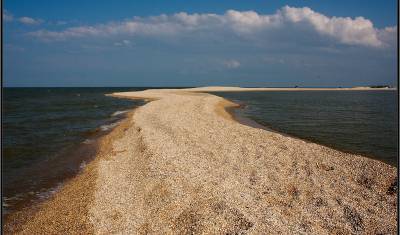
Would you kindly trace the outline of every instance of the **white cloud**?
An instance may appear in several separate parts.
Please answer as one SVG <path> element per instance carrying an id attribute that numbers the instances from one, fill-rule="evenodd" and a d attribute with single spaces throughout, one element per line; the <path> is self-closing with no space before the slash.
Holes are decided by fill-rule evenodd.
<path id="1" fill-rule="evenodd" d="M 7 10 L 3 10 L 3 14 L 2 16 L 4 21 L 7 22 L 13 21 L 13 15 L 9 12 Z"/>
<path id="2" fill-rule="evenodd" d="M 29 17 L 22 17 L 18 19 L 20 23 L 26 24 L 29 25 L 34 25 L 42 23 L 42 20 L 38 19 L 34 19 Z"/>
<path id="3" fill-rule="evenodd" d="M 34 19 L 30 17 L 21 17 L 16 19 L 17 20 L 21 23 L 29 25 L 41 24 L 43 21 L 39 19 Z M 12 14 L 6 10 L 3 10 L 3 16 L 2 16 L 4 21 L 6 22 L 10 22 L 14 20 L 14 18 L 13 14 Z"/>
<path id="4" fill-rule="evenodd" d="M 115 42 L 114 45 L 115 46 L 129 46 L 127 47 L 131 46 L 131 41 L 129 40 L 125 40 L 127 39 L 123 40 L 119 42 Z"/>
<path id="5" fill-rule="evenodd" d="M 314 11 L 307 7 L 301 8 L 294 8 L 286 6 L 281 11 L 283 16 L 289 21 L 294 23 L 298 23 L 302 22 L 310 24 L 318 33 L 332 37 L 345 44 L 363 45 L 368 46 L 379 47 L 383 45 L 383 42 L 378 39 L 377 33 L 377 29 L 374 28 L 371 21 L 362 17 L 357 17 L 353 19 L 349 17 L 332 17 L 330 18 Z"/>
<path id="6" fill-rule="evenodd" d="M 239 61 L 235 60 L 227 60 L 222 63 L 226 66 L 226 67 L 230 69 L 234 69 L 240 67 L 240 65 L 241 65 Z"/>
<path id="7" fill-rule="evenodd" d="M 378 33 L 378 36 L 379 40 L 387 43 L 391 45 L 396 45 L 397 41 L 397 37 L 398 33 L 397 31 L 397 27 L 386 27 L 383 29 L 379 29 L 377 33 Z"/>
<path id="8" fill-rule="evenodd" d="M 299 8 L 286 6 L 278 10 L 275 14 L 265 15 L 259 14 L 253 11 L 241 11 L 229 10 L 224 14 L 190 14 L 183 12 L 171 15 L 163 15 L 147 17 L 136 17 L 130 20 L 89 26 L 71 27 L 61 31 L 55 31 L 43 30 L 32 32 L 30 34 L 45 41 L 64 40 L 73 38 L 88 37 L 138 36 L 155 37 L 175 37 L 193 35 L 200 32 L 202 36 L 211 36 L 222 34 L 243 37 L 247 39 L 255 38 L 262 40 L 266 43 L 270 43 L 271 37 L 268 35 L 281 35 L 280 41 L 292 41 L 296 40 L 292 36 L 288 36 L 288 32 L 302 34 L 316 34 L 323 39 L 334 41 L 341 44 L 354 45 L 358 45 L 370 47 L 385 47 L 396 38 L 395 34 L 390 32 L 391 28 L 387 29 L 376 29 L 371 21 L 362 17 L 351 18 L 347 17 L 329 17 L 314 11 L 307 7 Z"/>

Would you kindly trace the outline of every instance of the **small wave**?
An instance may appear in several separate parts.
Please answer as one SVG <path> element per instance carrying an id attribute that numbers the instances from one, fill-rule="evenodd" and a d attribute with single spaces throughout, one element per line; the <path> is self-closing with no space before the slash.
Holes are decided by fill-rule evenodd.
<path id="1" fill-rule="evenodd" d="M 14 210 L 13 207 L 20 202 L 28 199 L 32 202 L 38 200 L 40 201 L 45 200 L 49 198 L 53 195 L 60 190 L 63 185 L 62 183 L 58 183 L 56 186 L 49 189 L 46 189 L 42 188 L 41 190 L 37 191 L 31 191 L 24 193 L 19 193 L 13 196 L 9 197 L 3 196 L 2 201 L 3 213 L 6 214 Z"/>
<path id="2" fill-rule="evenodd" d="M 87 139 L 82 142 L 82 143 L 86 144 L 90 144 L 94 142 L 95 141 L 91 139 Z"/>
<path id="3" fill-rule="evenodd" d="M 114 122 L 116 123 L 113 123 L 105 125 L 100 126 L 100 129 L 103 131 L 107 131 L 113 128 L 118 125 L 119 122 Z"/>
<path id="4" fill-rule="evenodd" d="M 86 167 L 87 163 L 86 165 L 86 161 L 84 161 L 80 164 L 79 168 L 82 170 Z"/>
<path id="5" fill-rule="evenodd" d="M 51 188 L 50 189 L 45 191 L 37 192 L 36 195 L 38 198 L 44 200 L 42 199 L 47 199 L 61 189 L 61 188 L 63 184 L 61 183 L 57 183 L 59 184 L 55 187 Z"/>
<path id="6" fill-rule="evenodd" d="M 11 205 L 6 202 L 3 201 L 2 206 L 2 211 L 3 215 L 7 215 L 9 212 L 9 208 Z"/>
<path id="7" fill-rule="evenodd" d="M 3 197 L 3 201 L 18 201 L 23 199 L 23 194 L 19 193 L 11 197 Z"/>
<path id="8" fill-rule="evenodd" d="M 9 201 L 13 201 L 13 198 L 11 197 L 6 197 L 4 196 L 2 200 L 2 206 L 5 207 L 9 207 L 10 205 Z"/>
<path id="9" fill-rule="evenodd" d="M 118 116 L 124 114 L 128 112 L 128 110 L 123 110 L 125 111 L 118 111 L 114 112 L 111 116 Z"/>

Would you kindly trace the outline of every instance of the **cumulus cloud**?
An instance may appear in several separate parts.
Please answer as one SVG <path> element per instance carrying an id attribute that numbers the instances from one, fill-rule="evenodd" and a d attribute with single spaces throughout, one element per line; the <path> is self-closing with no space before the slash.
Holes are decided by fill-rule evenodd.
<path id="1" fill-rule="evenodd" d="M 64 40 L 73 38 L 92 37 L 135 36 L 158 37 L 166 37 L 171 36 L 175 37 L 191 35 L 198 33 L 211 36 L 225 33 L 248 39 L 255 38 L 259 40 L 265 39 L 266 44 L 270 39 L 267 35 L 282 35 L 281 41 L 295 40 L 287 34 L 287 30 L 304 30 L 297 33 L 303 33 L 315 34 L 324 39 L 347 45 L 356 45 L 370 47 L 385 47 L 395 39 L 396 35 L 392 32 L 394 28 L 378 29 L 374 27 L 371 21 L 362 17 L 351 18 L 349 17 L 329 17 L 314 11 L 308 7 L 298 8 L 285 6 L 273 14 L 267 15 L 263 15 L 253 11 L 241 11 L 229 10 L 222 14 L 190 14 L 183 12 L 171 15 L 163 15 L 147 17 L 138 17 L 120 22 L 114 22 L 89 26 L 72 27 L 59 31 L 39 30 L 29 34 L 45 41 Z"/>
<path id="2" fill-rule="evenodd" d="M 387 43 L 392 45 L 396 45 L 398 32 L 397 31 L 397 27 L 386 27 L 382 29 L 379 29 L 378 32 L 378 38 L 379 40 Z"/>
<path id="3" fill-rule="evenodd" d="M 2 16 L 4 21 L 7 22 L 13 21 L 13 15 L 9 12 L 7 10 L 3 10 L 3 14 Z"/>
<path id="4" fill-rule="evenodd" d="M 227 60 L 222 63 L 226 66 L 224 67 L 226 67 L 230 69 L 234 69 L 240 67 L 240 65 L 241 65 L 239 61 L 235 60 Z"/>
<path id="5" fill-rule="evenodd" d="M 379 47 L 383 45 L 383 42 L 378 39 L 377 30 L 373 26 L 371 21 L 362 17 L 357 17 L 353 19 L 349 17 L 332 17 L 330 18 L 314 11 L 307 7 L 301 8 L 295 8 L 286 6 L 281 11 L 284 18 L 290 22 L 297 23 L 302 22 L 307 23 L 320 34 L 327 35 L 336 39 L 345 44 L 349 44 Z"/>
<path id="6" fill-rule="evenodd" d="M 18 19 L 19 22 L 27 25 L 36 25 L 42 23 L 42 20 L 30 18 L 31 17 L 22 17 Z"/>

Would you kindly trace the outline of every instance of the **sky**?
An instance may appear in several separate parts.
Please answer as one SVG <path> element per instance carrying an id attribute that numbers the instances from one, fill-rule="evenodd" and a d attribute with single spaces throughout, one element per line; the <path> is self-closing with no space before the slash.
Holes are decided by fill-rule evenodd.
<path id="1" fill-rule="evenodd" d="M 300 0 L 285 1 L 269 0 L 235 0 L 201 1 L 181 0 L 129 1 L 125 0 L 113 1 L 99 0 L 95 1 L 75 0 L 64 1 L 42 0 L 3 0 L 3 85 L 9 87 L 70 87 L 151 86 L 155 87 L 202 86 L 291 87 L 295 86 L 312 87 L 344 87 L 378 85 L 397 85 L 397 0 L 332 0 L 328 1 Z"/>

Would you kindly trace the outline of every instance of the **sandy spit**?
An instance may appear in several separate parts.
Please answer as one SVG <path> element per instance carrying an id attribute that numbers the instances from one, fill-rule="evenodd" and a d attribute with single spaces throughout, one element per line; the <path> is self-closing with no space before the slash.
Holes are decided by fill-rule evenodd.
<path id="1" fill-rule="evenodd" d="M 148 99 L 152 101 L 137 109 L 118 127 L 111 133 L 101 145 L 103 150 L 82 174 L 68 184 L 51 200 L 43 205 L 30 221 L 21 226 L 18 231 L 28 234 L 52 233 L 131 234 L 298 234 L 396 234 L 396 223 L 397 193 L 394 186 L 397 182 L 396 169 L 384 163 L 276 133 L 243 125 L 233 120 L 224 108 L 237 106 L 220 97 L 200 92 L 215 90 L 216 88 L 178 90 L 174 89 L 151 90 L 136 92 L 113 93 L 118 97 Z"/>
<path id="2" fill-rule="evenodd" d="M 201 87 L 185 89 L 185 90 L 189 90 L 195 92 L 241 92 L 262 91 L 385 91 L 396 90 L 396 88 L 378 88 L 364 87 L 342 88 L 287 88 L 253 88 L 231 87 L 225 87 L 216 86 L 212 87 Z"/>

